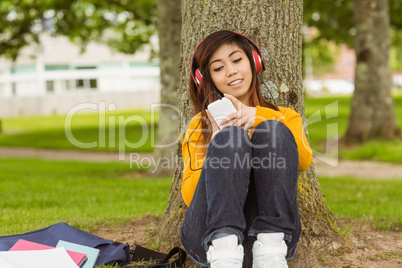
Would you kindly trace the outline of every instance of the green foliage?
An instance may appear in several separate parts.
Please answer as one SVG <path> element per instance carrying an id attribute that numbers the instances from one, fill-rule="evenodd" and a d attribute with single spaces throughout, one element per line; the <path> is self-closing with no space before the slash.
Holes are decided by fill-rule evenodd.
<path id="1" fill-rule="evenodd" d="M 318 32 L 312 40 L 307 41 L 312 43 L 309 45 L 314 47 L 319 45 L 321 40 L 331 41 L 337 44 L 345 44 L 353 48 L 353 42 L 356 31 L 354 24 L 353 13 L 354 9 L 353 0 L 324 0 L 318 1 L 310 0 L 306 0 L 302 3 L 304 4 L 303 15 L 304 24 L 310 27 L 317 28 Z M 397 56 L 398 58 L 390 57 L 393 59 L 392 66 L 392 71 L 401 71 L 402 67 L 400 65 L 402 56 L 402 15 L 402 1 L 398 0 L 389 0 L 390 23 L 393 34 L 391 35 L 393 48 L 392 49 L 391 56 Z M 325 57 L 331 57 L 332 55 L 327 51 L 328 55 Z M 319 62 L 322 59 L 318 58 Z"/>
<path id="2" fill-rule="evenodd" d="M 324 0 L 322 1 L 306 0 L 304 1 L 303 18 L 305 24 L 311 27 L 316 27 L 319 31 L 319 35 L 315 38 L 320 39 L 330 40 L 338 43 L 343 43 L 352 46 L 355 32 L 354 28 L 353 13 L 353 0 Z"/>
<path id="3" fill-rule="evenodd" d="M 305 69 L 306 67 L 306 57 L 311 57 L 312 61 L 312 65 L 315 76 L 319 76 L 328 73 L 332 72 L 337 59 L 340 54 L 340 47 L 333 42 L 321 39 L 313 40 L 310 42 L 303 41 L 303 57 L 302 59 L 304 68 L 303 71 L 303 75 L 306 75 Z"/>
<path id="4" fill-rule="evenodd" d="M 320 34 L 316 38 L 335 41 L 337 43 L 343 43 L 352 46 L 353 44 L 353 39 L 356 31 L 354 27 L 353 12 L 354 7 L 353 0 L 323 0 L 319 1 L 309 0 L 304 1 L 303 17 L 304 23 L 309 26 L 317 28 Z M 390 0 L 390 24 L 393 29 L 397 31 L 402 30 L 402 19 L 400 15 L 402 11 L 402 2 L 399 0 Z"/>
<path id="5" fill-rule="evenodd" d="M 402 31 L 398 31 L 392 30 L 391 32 L 394 45 L 391 49 L 390 53 L 390 57 L 391 67 L 394 72 L 397 72 L 402 73 Z"/>
<path id="6" fill-rule="evenodd" d="M 64 221 L 75 227 L 88 231 L 93 230 L 96 226 L 121 224 L 127 221 L 150 214 L 159 216 L 163 215 L 169 195 L 171 180 L 167 179 L 130 179 L 129 173 L 137 172 L 135 168 L 130 169 L 129 163 L 112 162 L 108 163 L 83 163 L 71 161 L 45 161 L 34 159 L 0 159 L 0 215 L 0 235 L 5 235 L 30 231 L 37 229 L 59 222 Z"/>
<path id="7" fill-rule="evenodd" d="M 348 217 L 354 219 L 362 219 L 367 221 L 375 227 L 386 230 L 399 230 L 402 226 L 402 210 L 399 208 L 402 201 L 402 180 L 371 180 L 348 177 L 331 178 L 321 177 L 319 179 L 320 185 L 324 193 L 326 201 L 331 209 L 337 217 Z"/>
<path id="8" fill-rule="evenodd" d="M 82 50 L 91 41 L 103 42 L 120 52 L 132 54 L 144 44 L 149 43 L 150 36 L 156 32 L 156 5 L 155 0 L 137 0 L 133 1 L 125 0 L 73 0 L 69 1 L 59 0 L 34 1 L 30 0 L 1 0 L 0 5 L 0 27 L 3 31 L 0 35 L 0 54 L 15 60 L 21 48 L 33 42 L 39 43 L 39 37 L 41 33 L 46 32 L 53 35 L 62 35 L 67 36 L 74 42 L 81 45 Z"/>
<path id="9" fill-rule="evenodd" d="M 402 9 L 402 1 L 398 0 L 390 0 L 389 4 L 390 6 L 390 21 L 391 27 L 392 27 L 397 30 L 401 30 L 402 28 L 402 19 L 401 15 Z"/>

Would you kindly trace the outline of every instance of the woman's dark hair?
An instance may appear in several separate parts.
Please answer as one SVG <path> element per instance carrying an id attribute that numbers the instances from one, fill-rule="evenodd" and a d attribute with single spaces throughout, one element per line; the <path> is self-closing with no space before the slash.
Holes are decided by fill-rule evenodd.
<path id="1" fill-rule="evenodd" d="M 218 92 L 218 90 L 213 83 L 209 69 L 209 62 L 215 51 L 225 44 L 236 45 L 244 51 L 250 62 L 252 73 L 252 82 L 249 88 L 254 88 L 249 96 L 248 105 L 256 107 L 255 106 L 259 105 L 263 107 L 268 107 L 277 110 L 276 106 L 265 101 L 262 96 L 260 88 L 260 84 L 257 76 L 257 72 L 252 53 L 253 48 L 249 40 L 245 37 L 232 31 L 222 30 L 213 33 L 206 37 L 198 46 L 193 56 L 192 63 L 193 63 L 192 70 L 199 69 L 203 76 L 201 84 L 198 89 L 192 77 L 190 74 L 189 85 L 190 97 L 194 107 L 195 114 L 201 112 L 203 108 L 205 109 L 207 105 L 218 99 L 219 94 L 209 94 L 212 92 Z M 212 128 L 207 124 L 208 120 L 201 120 L 202 128 L 210 131 L 202 131 L 203 141 L 209 143 L 212 132 Z M 204 102 L 208 95 L 208 99 L 205 103 L 205 107 L 203 107 Z M 206 116 L 206 114 L 201 116 Z"/>

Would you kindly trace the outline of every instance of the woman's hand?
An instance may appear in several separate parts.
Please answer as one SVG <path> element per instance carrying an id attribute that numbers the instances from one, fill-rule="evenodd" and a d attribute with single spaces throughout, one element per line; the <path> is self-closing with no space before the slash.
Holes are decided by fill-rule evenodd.
<path id="1" fill-rule="evenodd" d="M 254 126 L 257 109 L 256 107 L 252 107 L 245 105 L 236 98 L 233 96 L 229 94 L 224 94 L 226 98 L 228 98 L 233 104 L 237 110 L 237 112 L 231 114 L 222 120 L 220 124 L 226 126 L 231 126 L 231 125 L 240 127 L 245 130 L 247 131 Z"/>

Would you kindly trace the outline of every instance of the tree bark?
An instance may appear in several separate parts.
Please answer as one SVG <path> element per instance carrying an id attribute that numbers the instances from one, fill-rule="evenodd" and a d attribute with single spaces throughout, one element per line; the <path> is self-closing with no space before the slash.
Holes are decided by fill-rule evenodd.
<path id="1" fill-rule="evenodd" d="M 226 29 L 243 33 L 255 41 L 261 48 L 266 64 L 267 69 L 263 74 L 264 81 L 274 90 L 278 105 L 292 107 L 301 114 L 307 134 L 304 106 L 304 100 L 302 82 L 302 9 L 303 5 L 302 0 L 290 1 L 267 0 L 263 1 L 226 0 L 212 1 L 197 1 L 183 0 L 182 5 L 182 31 L 181 76 L 184 81 L 179 87 L 179 108 L 183 115 L 179 128 L 179 138 L 183 139 L 190 121 L 193 115 L 193 110 L 189 96 L 187 81 L 190 74 L 190 59 L 196 45 L 207 35 L 217 30 Z M 335 217 L 328 207 L 317 180 L 313 164 L 308 170 L 299 175 L 298 190 L 298 197 L 302 226 L 302 236 L 297 254 L 293 262 L 293 267 L 321 267 L 317 257 L 318 249 L 325 250 L 333 246 L 333 241 L 342 242 L 334 225 Z M 182 175 L 183 164 L 181 161 L 176 169 L 169 200 L 165 214 L 160 226 L 160 233 L 164 241 L 180 245 L 179 231 L 186 211 L 186 206 L 182 200 L 180 190 Z M 181 142 L 177 149 L 181 157 Z M 268 96 L 266 89 L 261 88 L 265 91 L 263 95 Z"/>
<path id="2" fill-rule="evenodd" d="M 161 99 L 161 105 L 159 111 L 159 120 L 158 127 L 157 138 L 157 147 L 154 153 L 154 157 L 159 165 L 153 168 L 154 171 L 153 176 L 173 176 L 175 165 L 177 142 L 177 137 L 178 123 L 180 115 L 177 110 L 178 95 L 177 93 L 180 82 L 180 54 L 181 32 L 181 0 L 175 0 L 167 1 L 161 0 L 157 0 L 158 22 L 159 49 L 160 67 Z"/>
<path id="3" fill-rule="evenodd" d="M 355 67 L 355 89 L 351 105 L 351 111 L 348 129 L 344 140 L 346 144 L 355 143 L 360 143 L 371 139 L 378 138 L 392 139 L 398 136 L 399 128 L 396 121 L 391 90 L 392 85 L 390 64 L 389 59 L 390 42 L 389 0 L 354 0 L 354 16 L 357 33 L 355 37 L 356 69 Z"/>

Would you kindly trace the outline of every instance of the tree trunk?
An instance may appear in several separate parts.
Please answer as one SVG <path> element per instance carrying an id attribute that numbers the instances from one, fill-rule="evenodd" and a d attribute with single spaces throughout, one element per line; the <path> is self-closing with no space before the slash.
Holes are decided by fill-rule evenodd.
<path id="1" fill-rule="evenodd" d="M 179 107 L 182 112 L 183 116 L 179 126 L 179 138 L 183 139 L 189 122 L 193 115 L 193 110 L 189 96 L 187 83 L 190 72 L 190 58 L 195 47 L 206 35 L 218 30 L 227 29 L 243 33 L 255 41 L 260 46 L 268 69 L 263 74 L 265 82 L 275 88 L 277 99 L 278 105 L 292 107 L 301 114 L 306 128 L 302 80 L 302 64 L 301 60 L 302 50 L 302 0 L 292 1 L 282 1 L 272 0 L 260 1 L 220 0 L 218 1 L 182 1 L 182 35 L 181 76 L 184 80 L 179 89 Z M 335 218 L 328 207 L 315 175 L 314 164 L 308 170 L 299 175 L 298 196 L 299 206 L 302 225 L 302 235 L 297 255 L 293 261 L 293 267 L 320 267 L 317 257 L 319 250 L 326 250 L 334 246 L 335 242 L 341 241 L 334 225 Z M 164 241 L 180 245 L 179 231 L 186 211 L 186 207 L 182 200 L 180 190 L 183 166 L 181 162 L 176 169 L 167 209 L 160 226 L 160 233 Z M 177 153 L 181 156 L 181 144 L 179 144 Z"/>
<path id="2" fill-rule="evenodd" d="M 154 153 L 154 157 L 160 165 L 153 167 L 154 173 L 151 175 L 158 176 L 172 176 L 175 169 L 175 163 L 177 143 L 177 135 L 178 123 L 180 115 L 177 110 L 178 94 L 177 92 L 180 84 L 180 54 L 181 32 L 181 0 L 169 0 L 171 1 L 157 0 L 158 21 L 160 70 L 161 94 L 161 105 L 159 111 L 159 118 L 158 129 L 163 131 L 157 131 L 157 147 Z"/>
<path id="3" fill-rule="evenodd" d="M 357 32 L 355 39 L 356 67 L 355 72 L 355 89 L 352 101 L 348 129 L 345 138 L 345 143 L 360 143 L 370 139 L 379 138 L 389 139 L 394 138 L 398 135 L 399 129 L 396 121 L 391 90 L 392 85 L 389 58 L 390 43 L 389 6 L 389 0 L 354 0 L 354 15 Z"/>

